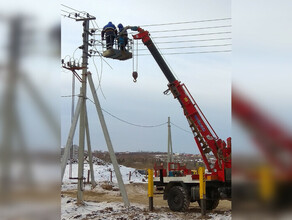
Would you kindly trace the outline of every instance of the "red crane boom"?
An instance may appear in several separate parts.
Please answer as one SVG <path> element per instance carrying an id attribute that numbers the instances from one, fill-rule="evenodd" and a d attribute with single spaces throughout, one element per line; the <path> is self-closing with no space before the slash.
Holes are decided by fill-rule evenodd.
<path id="1" fill-rule="evenodd" d="M 223 140 L 219 138 L 214 130 L 189 92 L 186 86 L 177 80 L 174 76 L 161 55 L 152 40 L 151 40 L 149 32 L 139 27 L 131 27 L 132 30 L 137 30 L 139 33 L 133 36 L 134 39 L 141 39 L 144 44 L 149 50 L 169 82 L 168 86 L 173 95 L 179 102 L 187 119 L 193 134 L 194 134 L 194 138 L 207 168 L 212 175 L 217 176 L 219 181 L 225 182 L 225 173 L 231 174 L 231 140 L 230 136 L 227 140 L 227 143 Z M 213 154 L 216 159 L 214 166 L 213 167 L 207 157 L 207 154 Z"/>

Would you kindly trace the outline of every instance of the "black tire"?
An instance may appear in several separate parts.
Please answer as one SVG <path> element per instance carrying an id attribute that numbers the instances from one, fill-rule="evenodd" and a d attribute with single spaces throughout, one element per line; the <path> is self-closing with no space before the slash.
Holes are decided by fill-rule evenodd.
<path id="1" fill-rule="evenodd" d="M 215 200 L 217 199 L 213 200 L 206 200 L 206 210 L 210 211 L 214 209 L 218 206 L 219 202 L 219 199 Z M 201 206 L 200 201 L 199 199 L 198 203 L 201 208 Z"/>
<path id="2" fill-rule="evenodd" d="M 173 211 L 183 212 L 187 210 L 189 206 L 190 202 L 190 198 L 187 192 L 183 187 L 179 186 L 175 186 L 171 188 L 168 195 L 168 204 L 169 208 Z"/>

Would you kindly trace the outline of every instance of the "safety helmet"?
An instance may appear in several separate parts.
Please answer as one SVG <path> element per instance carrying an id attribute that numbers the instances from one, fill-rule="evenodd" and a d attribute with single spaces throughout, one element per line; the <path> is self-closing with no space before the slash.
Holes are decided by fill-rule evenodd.
<path id="1" fill-rule="evenodd" d="M 122 30 L 124 28 L 122 24 L 121 23 L 119 24 L 118 25 L 119 30 Z"/>

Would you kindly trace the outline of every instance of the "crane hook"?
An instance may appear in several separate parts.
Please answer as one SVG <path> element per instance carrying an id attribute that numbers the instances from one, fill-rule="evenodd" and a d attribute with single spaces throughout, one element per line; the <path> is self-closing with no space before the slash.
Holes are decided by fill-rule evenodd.
<path id="1" fill-rule="evenodd" d="M 135 82 L 136 84 L 137 80 L 138 74 L 135 70 L 132 75 L 134 79 L 133 78 L 133 82 Z"/>

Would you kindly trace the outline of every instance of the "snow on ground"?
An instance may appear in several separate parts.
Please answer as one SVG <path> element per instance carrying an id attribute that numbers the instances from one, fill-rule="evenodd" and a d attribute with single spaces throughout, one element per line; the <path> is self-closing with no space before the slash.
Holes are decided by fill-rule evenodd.
<path id="1" fill-rule="evenodd" d="M 110 182 L 110 177 L 112 172 L 112 180 L 113 184 L 117 184 L 117 181 L 113 166 L 113 165 L 109 163 L 105 163 L 105 162 L 97 158 L 94 158 L 94 162 L 93 166 L 95 178 L 96 183 L 106 182 Z M 147 181 L 146 176 L 139 173 L 136 169 L 128 167 L 121 165 L 119 165 L 121 174 L 124 182 L 124 184 L 135 183 L 146 183 Z M 71 165 L 67 164 L 63 179 L 62 191 L 63 190 L 76 189 L 76 184 L 73 184 L 74 182 L 76 183 L 78 181 L 75 179 L 69 179 L 69 172 L 70 166 Z M 78 165 L 79 164 L 76 163 L 72 164 L 72 177 L 78 177 Z M 84 164 L 84 175 L 83 175 L 87 180 L 88 171 L 90 168 L 88 163 Z M 129 180 L 129 176 L 131 172 L 131 177 Z"/>
<path id="2" fill-rule="evenodd" d="M 93 219 L 97 220 L 101 219 L 114 220 L 170 220 L 195 219 L 201 217 L 200 213 L 194 212 L 180 213 L 172 212 L 167 208 L 159 208 L 153 212 L 149 212 L 146 205 L 130 203 L 132 204 L 129 208 L 125 208 L 123 202 L 84 202 L 84 204 L 79 206 L 76 203 L 76 199 L 70 197 L 62 196 L 61 201 L 61 219 L 66 220 L 70 219 L 85 220 Z M 95 179 L 98 185 L 94 190 L 105 192 L 105 190 L 100 186 L 105 182 L 110 182 L 110 175 L 112 170 L 112 177 L 113 185 L 117 185 L 117 179 L 112 164 L 106 163 L 98 158 L 94 158 L 94 171 Z M 126 184 L 135 183 L 147 183 L 146 175 L 141 175 L 138 171 L 133 168 L 127 167 L 120 165 L 120 169 L 124 183 Z M 62 191 L 77 189 L 76 180 L 69 179 L 69 164 L 67 164 L 62 186 Z M 231 220 L 231 212 L 226 212 L 222 214 L 218 214 L 212 213 L 208 214 L 208 219 L 223 220 Z M 77 177 L 78 171 L 78 164 L 74 163 L 72 166 L 72 177 Z M 84 164 L 84 177 L 87 177 L 89 168 L 89 164 Z M 85 190 L 91 190 L 90 184 L 85 185 Z M 131 180 L 129 180 L 129 174 L 131 171 Z M 115 194 L 120 192 L 111 192 Z"/>
<path id="3" fill-rule="evenodd" d="M 63 220 L 71 219 L 84 220 L 94 219 L 97 220 L 101 219 L 114 220 L 171 220 L 195 219 L 201 217 L 200 213 L 189 212 L 187 213 L 176 213 L 165 210 L 160 210 L 152 212 L 147 211 L 147 207 L 143 205 L 137 204 L 133 204 L 128 208 L 124 208 L 123 203 L 113 202 L 102 202 L 98 203 L 94 202 L 86 202 L 81 206 L 76 205 L 76 200 L 68 197 L 63 197 L 61 201 L 62 208 L 61 215 Z M 231 212 L 221 214 L 208 214 L 207 219 L 224 220 L 231 220 Z"/>

